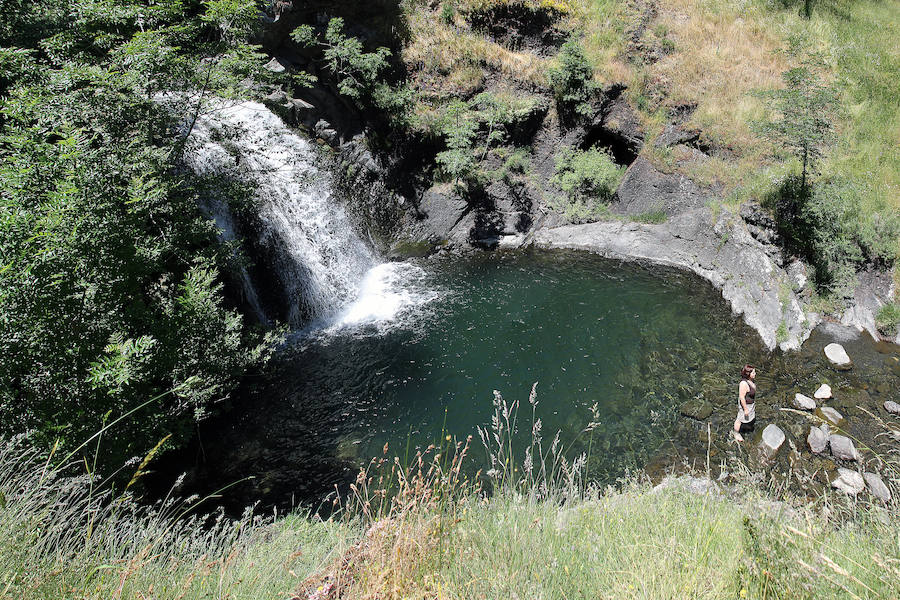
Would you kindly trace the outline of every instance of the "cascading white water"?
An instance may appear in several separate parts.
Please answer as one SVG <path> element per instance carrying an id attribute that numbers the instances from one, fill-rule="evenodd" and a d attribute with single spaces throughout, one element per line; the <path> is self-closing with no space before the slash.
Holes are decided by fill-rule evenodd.
<path id="1" fill-rule="evenodd" d="M 382 263 L 353 230 L 343 206 L 332 197 L 330 176 L 316 166 L 316 150 L 310 142 L 289 129 L 278 116 L 258 102 L 216 105 L 198 119 L 193 130 L 186 158 L 189 166 L 200 175 L 250 176 L 256 189 L 260 227 L 257 233 L 259 245 L 271 249 L 276 262 L 274 266 L 291 307 L 289 319 L 293 326 L 301 326 L 305 319 L 314 319 L 323 329 L 371 322 L 389 321 L 406 308 L 433 299 L 434 293 L 414 290 L 422 274 L 419 268 L 407 263 Z M 215 215 L 228 207 L 219 200 L 211 212 L 220 228 L 230 228 L 230 216 Z"/>

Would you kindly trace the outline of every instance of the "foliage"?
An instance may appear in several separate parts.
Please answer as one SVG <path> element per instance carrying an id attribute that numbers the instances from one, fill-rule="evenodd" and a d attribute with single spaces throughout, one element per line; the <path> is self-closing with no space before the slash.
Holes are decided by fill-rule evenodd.
<path id="1" fill-rule="evenodd" d="M 336 17 L 330 20 L 321 39 L 311 25 L 302 25 L 294 30 L 291 35 L 294 41 L 304 46 L 317 46 L 323 50 L 323 59 L 328 70 L 336 79 L 338 93 L 354 100 L 388 112 L 400 118 L 406 110 L 411 97 L 411 91 L 401 87 L 393 87 L 384 79 L 389 68 L 390 49 L 381 46 L 370 52 L 365 52 L 361 40 L 344 34 L 344 22 L 342 18 Z"/>
<path id="2" fill-rule="evenodd" d="M 881 333 L 888 336 L 896 336 L 900 330 L 900 303 L 894 302 L 883 305 L 876 314 L 876 325 Z"/>
<path id="3" fill-rule="evenodd" d="M 201 182 L 177 166 L 193 125 L 211 97 L 237 98 L 247 94 L 240 81 L 266 78 L 258 48 L 243 42 L 256 22 L 256 3 L 246 0 L 144 3 L 85 0 L 73 11 L 69 2 L 49 0 L 21 5 L 5 35 L 0 61 L 15 67 L 0 89 L 5 95 L 0 124 L 0 433 L 36 429 L 47 445 L 59 436 L 64 446 L 98 429 L 104 420 L 163 392 L 173 391 L 145 409 L 116 434 L 109 462 L 148 447 L 171 431 L 176 443 L 214 403 L 226 398 L 237 377 L 263 357 L 265 346 L 226 302 L 221 276 L 234 262 L 234 249 L 220 243 L 214 225 L 200 215 L 197 203 Z"/>
<path id="4" fill-rule="evenodd" d="M 636 215 L 631 219 L 637 222 L 648 224 L 658 224 L 663 223 L 667 220 L 668 216 L 664 210 L 658 209 Z"/>
<path id="5" fill-rule="evenodd" d="M 437 154 L 436 159 L 441 175 L 448 180 L 453 181 L 457 187 L 465 188 L 469 185 L 476 182 L 478 172 L 477 168 L 478 164 L 474 151 L 473 144 L 477 130 L 478 124 L 467 103 L 455 100 L 448 105 L 440 124 L 440 129 L 445 136 L 445 141 L 447 149 Z"/>
<path id="6" fill-rule="evenodd" d="M 756 131 L 793 153 L 802 164 L 801 179 L 802 188 L 807 185 L 808 172 L 813 170 L 822 153 L 823 147 L 833 140 L 833 113 L 838 101 L 837 92 L 833 86 L 824 82 L 825 63 L 818 56 L 805 52 L 805 42 L 800 38 L 791 38 L 787 54 L 800 63 L 781 74 L 785 87 L 777 90 L 760 91 L 756 94 L 766 100 L 770 108 L 781 117 L 776 120 L 768 119 L 753 123 Z"/>
<path id="7" fill-rule="evenodd" d="M 565 149 L 556 156 L 556 172 L 551 182 L 558 186 L 572 201 L 587 198 L 605 202 L 611 200 L 624 173 L 624 168 L 616 165 L 609 153 L 599 148 L 592 148 L 582 151 Z"/>
<path id="8" fill-rule="evenodd" d="M 788 177 L 766 202 L 774 211 L 779 229 L 791 249 L 803 255 L 815 268 L 815 282 L 820 291 L 847 295 L 852 291 L 855 271 L 862 266 L 871 265 L 881 268 L 892 265 L 898 255 L 900 235 L 900 216 L 885 206 L 873 212 L 862 211 L 860 198 L 865 196 L 865 186 L 853 181 L 841 180 L 822 181 L 811 187 L 805 186 L 799 177 Z"/>
<path id="9" fill-rule="evenodd" d="M 547 73 L 549 84 L 554 93 L 560 113 L 567 118 L 587 117 L 591 115 L 592 109 L 591 104 L 598 86 L 593 79 L 593 69 L 586 57 L 580 43 L 574 38 L 570 38 L 561 48 L 558 58 L 558 65 L 549 69 Z"/>

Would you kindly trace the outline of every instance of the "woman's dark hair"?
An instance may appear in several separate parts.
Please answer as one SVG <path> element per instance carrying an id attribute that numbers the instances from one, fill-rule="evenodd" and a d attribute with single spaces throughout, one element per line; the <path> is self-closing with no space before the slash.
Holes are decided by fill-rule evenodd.
<path id="1" fill-rule="evenodd" d="M 750 375 L 751 371 L 752 371 L 756 368 L 749 364 L 745 364 L 743 368 L 741 370 L 741 378 L 744 379 L 748 379 Z"/>

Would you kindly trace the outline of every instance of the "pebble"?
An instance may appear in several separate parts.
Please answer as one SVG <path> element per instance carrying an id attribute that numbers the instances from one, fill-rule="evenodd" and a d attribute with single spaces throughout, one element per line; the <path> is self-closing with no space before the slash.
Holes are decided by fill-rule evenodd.
<path id="1" fill-rule="evenodd" d="M 896 415 L 900 415 L 900 406 L 897 402 L 891 401 L 886 401 L 883 406 L 886 411 L 891 414 Z"/>
<path id="2" fill-rule="evenodd" d="M 819 428 L 815 427 L 811 427 L 807 438 L 807 442 L 812 452 L 818 454 L 824 452 L 826 448 L 828 440 L 828 435 Z"/>
<path id="3" fill-rule="evenodd" d="M 766 451 L 769 456 L 774 456 L 778 451 L 785 441 L 786 437 L 783 431 L 776 424 L 769 424 L 764 428 L 762 435 L 762 443 Z"/>
<path id="4" fill-rule="evenodd" d="M 838 468 L 838 477 L 830 483 L 833 487 L 854 496 L 861 492 L 865 489 L 865 482 L 863 478 L 858 472 L 844 468 Z"/>
<path id="5" fill-rule="evenodd" d="M 812 398 L 796 392 L 793 403 L 796 408 L 803 410 L 815 410 L 816 406 L 816 402 Z"/>
<path id="6" fill-rule="evenodd" d="M 891 499 L 891 493 L 889 489 L 885 484 L 880 476 L 876 473 L 866 472 L 863 476 L 871 494 L 883 502 L 888 503 Z"/>
<path id="7" fill-rule="evenodd" d="M 845 436 L 836 434 L 832 434 L 827 438 L 831 448 L 831 454 L 836 458 L 843 460 L 858 460 L 859 454 L 851 439 Z"/>
<path id="8" fill-rule="evenodd" d="M 844 419 L 843 415 L 835 409 L 831 407 L 821 407 L 815 413 L 832 425 L 838 426 Z"/>
<path id="9" fill-rule="evenodd" d="M 822 384 L 816 391 L 813 396 L 817 399 L 828 399 L 832 397 L 832 391 L 830 386 L 826 384 Z"/>

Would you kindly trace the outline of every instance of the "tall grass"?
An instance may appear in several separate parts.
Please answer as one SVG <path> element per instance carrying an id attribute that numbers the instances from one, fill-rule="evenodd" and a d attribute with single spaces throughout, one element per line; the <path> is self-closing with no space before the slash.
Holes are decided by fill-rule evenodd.
<path id="1" fill-rule="evenodd" d="M 46 458 L 38 455 L 21 437 L 0 442 L 0 598 L 12 600 L 63 598 L 95 599 L 154 598 L 178 599 L 223 598 L 269 599 L 286 597 L 310 572 L 314 571 L 352 539 L 352 528 L 340 521 L 322 522 L 300 514 L 277 520 L 256 515 L 249 508 L 239 520 L 227 519 L 220 511 L 205 517 L 185 517 L 184 512 L 196 499 L 183 503 L 169 499 L 153 507 L 140 507 L 129 495 L 114 497 L 108 492 L 98 492 L 90 476 L 67 477 Z"/>
<path id="2" fill-rule="evenodd" d="M 817 502 L 775 500 L 759 478 L 737 468 L 727 487 L 709 480 L 670 477 L 654 489 L 646 480 L 628 479 L 615 488 L 599 489 L 582 477 L 590 452 L 570 460 L 556 434 L 545 444 L 534 387 L 527 405 L 507 402 L 497 392 L 493 420 L 479 433 L 491 467 L 486 474 L 467 469 L 472 439 L 455 440 L 448 434 L 404 463 L 386 452 L 364 469 L 326 522 L 303 513 L 267 519 L 248 510 L 241 519 L 183 516 L 186 504 L 167 500 L 154 507 L 139 507 L 130 498 L 96 494 L 88 477 L 65 477 L 19 438 L 0 443 L 0 598 L 138 598 L 142 599 L 227 598 L 327 600 L 415 598 L 530 599 L 610 598 L 675 599 L 759 598 L 763 599 L 900 598 L 900 515 L 896 506 L 827 495 Z M 879 456 L 883 475 L 897 474 L 898 424 L 884 420 L 885 438 Z"/>

